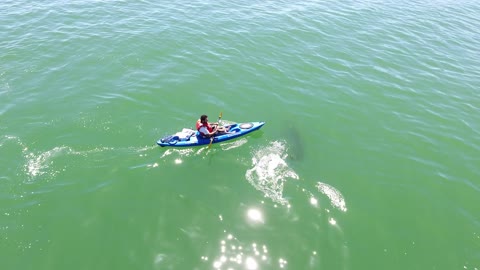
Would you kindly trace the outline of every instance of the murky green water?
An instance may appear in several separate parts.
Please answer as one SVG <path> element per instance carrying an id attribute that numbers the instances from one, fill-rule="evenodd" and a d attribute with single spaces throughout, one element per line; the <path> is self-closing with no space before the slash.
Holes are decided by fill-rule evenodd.
<path id="1" fill-rule="evenodd" d="M 0 260 L 3 269 L 403 269 L 480 269 L 480 154 L 480 66 L 479 3 L 475 1 L 345 1 L 269 1 L 263 2 L 239 1 L 66 1 L 34 2 L 4 0 L 0 6 Z M 155 140 L 186 127 L 193 128 L 197 118 L 206 112 L 213 120 L 221 111 L 226 122 L 267 121 L 261 130 L 238 140 L 206 148 L 172 149 L 156 147 Z"/>

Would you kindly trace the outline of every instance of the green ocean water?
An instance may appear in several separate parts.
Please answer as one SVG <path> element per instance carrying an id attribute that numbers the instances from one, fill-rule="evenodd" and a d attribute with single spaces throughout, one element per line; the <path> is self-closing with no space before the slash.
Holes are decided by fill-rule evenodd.
<path id="1" fill-rule="evenodd" d="M 15 1 L 7 0 L 0 2 L 0 269 L 249 269 L 480 269 L 480 19 L 480 1 L 453 1 L 139 1 L 93 0 Z M 156 140 L 185 128 L 193 128 L 199 115 L 208 114 L 211 121 L 222 111 L 225 122 L 266 121 L 263 129 L 237 140 L 207 147 L 179 149 L 157 147 Z"/>

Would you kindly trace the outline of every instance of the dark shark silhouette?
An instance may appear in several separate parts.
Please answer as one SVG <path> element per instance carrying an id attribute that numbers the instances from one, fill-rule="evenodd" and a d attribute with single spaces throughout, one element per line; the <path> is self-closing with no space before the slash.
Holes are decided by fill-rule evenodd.
<path id="1" fill-rule="evenodd" d="M 304 142 L 301 135 L 300 134 L 298 128 L 292 123 L 291 122 L 285 132 L 285 137 L 287 144 L 288 150 L 288 158 L 289 158 L 295 161 L 299 161 L 303 160 L 304 156 Z"/>

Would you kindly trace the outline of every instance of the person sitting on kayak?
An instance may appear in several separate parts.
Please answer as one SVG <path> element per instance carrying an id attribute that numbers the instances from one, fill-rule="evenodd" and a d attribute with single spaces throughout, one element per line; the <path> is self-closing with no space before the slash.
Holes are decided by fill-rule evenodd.
<path id="1" fill-rule="evenodd" d="M 225 127 L 217 125 L 219 124 L 217 123 L 211 123 L 213 124 L 208 123 L 208 116 L 206 115 L 202 115 L 198 121 L 197 119 L 196 127 L 197 129 L 203 137 L 212 137 L 218 134 L 228 134 L 232 132 L 229 132 L 230 126 Z"/>
<path id="2" fill-rule="evenodd" d="M 200 119 L 197 120 L 196 127 L 202 136 L 207 137 L 211 137 L 215 135 L 218 131 L 217 129 L 218 125 L 218 123 L 214 123 L 210 124 L 208 121 L 208 116 L 206 115 L 201 115 Z"/>

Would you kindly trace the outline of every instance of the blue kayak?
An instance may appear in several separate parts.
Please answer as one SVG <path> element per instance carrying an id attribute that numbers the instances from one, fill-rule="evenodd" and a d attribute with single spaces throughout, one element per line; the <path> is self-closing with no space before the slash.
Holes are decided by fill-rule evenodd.
<path id="1" fill-rule="evenodd" d="M 189 129 L 183 129 L 182 131 L 172 135 L 163 138 L 158 140 L 157 144 L 162 147 L 168 146 L 175 147 L 189 147 L 202 145 L 206 145 L 210 144 L 211 138 L 207 138 L 200 135 L 198 131 L 196 131 Z M 217 143 L 226 141 L 234 139 L 242 136 L 259 129 L 266 123 L 264 122 L 248 122 L 244 123 L 239 123 L 231 124 L 224 127 L 229 127 L 229 131 L 226 133 L 222 133 L 218 134 L 213 137 L 213 143 Z"/>

